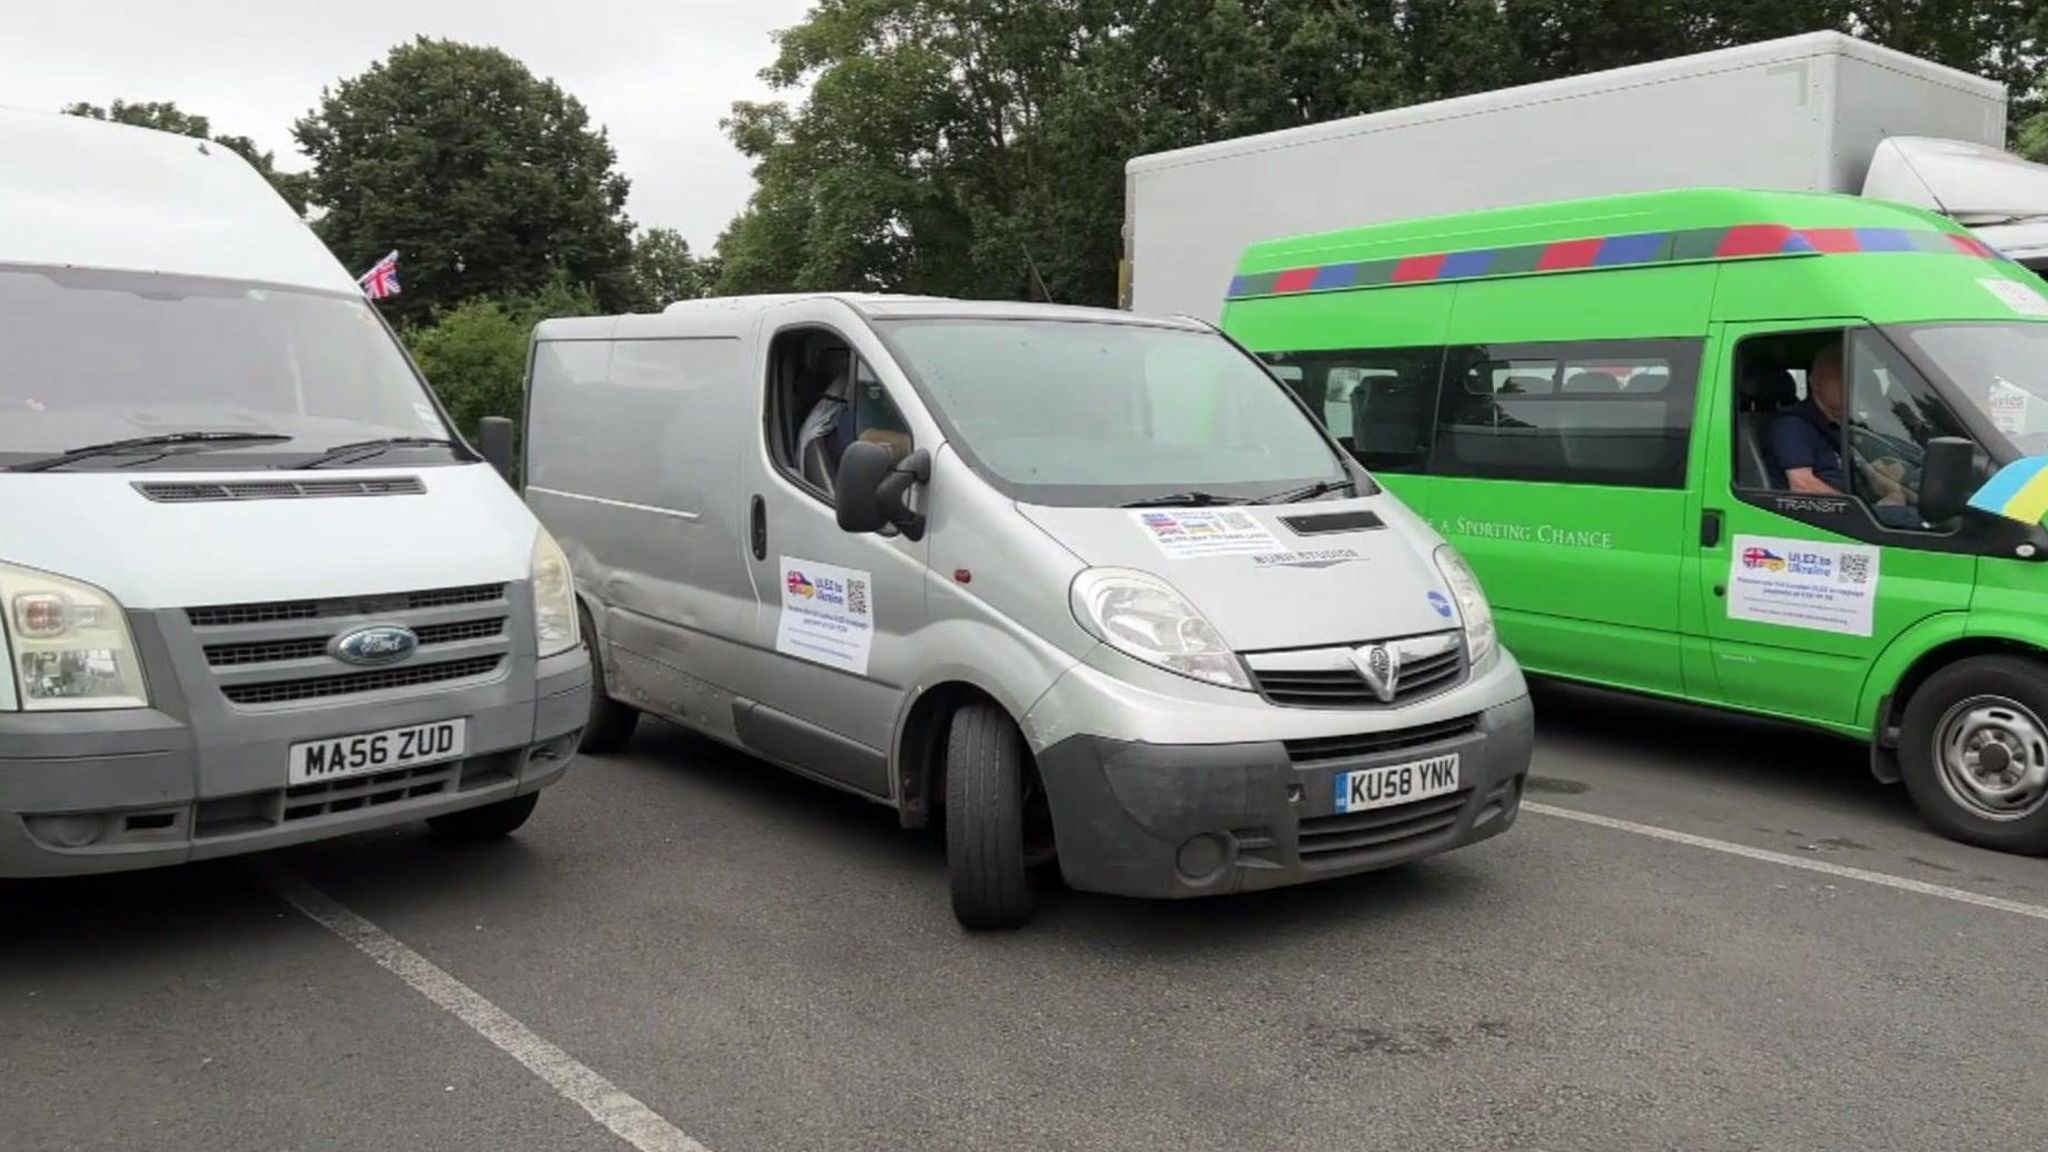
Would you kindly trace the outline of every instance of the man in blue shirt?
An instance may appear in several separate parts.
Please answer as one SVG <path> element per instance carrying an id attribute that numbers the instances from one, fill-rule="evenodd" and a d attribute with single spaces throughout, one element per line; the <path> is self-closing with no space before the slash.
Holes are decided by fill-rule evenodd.
<path id="1" fill-rule="evenodd" d="M 1841 346 L 1838 341 L 1828 343 L 1817 353 L 1807 372 L 1807 397 L 1798 404 L 1777 413 L 1765 427 L 1765 446 L 1774 486 L 1797 493 L 1825 495 L 1848 495 L 1852 489 L 1844 467 L 1841 420 L 1844 407 Z M 1867 469 L 1866 478 L 1878 497 L 1876 513 L 1881 522 L 1896 527 L 1919 526 L 1918 513 L 1906 504 L 1906 491 L 1894 472 L 1900 470 L 1894 461 L 1881 461 Z"/>

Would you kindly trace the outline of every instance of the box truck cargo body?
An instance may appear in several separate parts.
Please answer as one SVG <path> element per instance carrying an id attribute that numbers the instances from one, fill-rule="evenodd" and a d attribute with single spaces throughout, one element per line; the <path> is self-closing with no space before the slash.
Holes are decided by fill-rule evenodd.
<path id="1" fill-rule="evenodd" d="M 2001 84 L 1838 34 L 1818 33 L 1134 158 L 1127 166 L 1123 304 L 1142 313 L 1216 318 L 1243 247 L 1262 240 L 1404 219 L 1591 196 L 1705 186 L 1863 194 L 1945 212 L 2020 262 L 2048 267 L 2048 228 L 2028 218 L 2048 211 L 2048 169 L 2004 154 L 2008 98 Z"/>

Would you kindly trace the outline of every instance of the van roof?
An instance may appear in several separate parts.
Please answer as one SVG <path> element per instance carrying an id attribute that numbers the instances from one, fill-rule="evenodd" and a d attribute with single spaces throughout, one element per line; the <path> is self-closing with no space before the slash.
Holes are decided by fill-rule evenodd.
<path id="1" fill-rule="evenodd" d="M 1612 270 L 1652 264 L 1872 252 L 1921 252 L 1994 259 L 1999 255 L 1965 229 L 1929 211 L 1888 202 L 1831 194 L 1720 189 L 1687 189 L 1557 202 L 1393 223 L 1264 242 L 1247 247 L 1228 293 L 1229 300 L 1558 272 Z"/>
<path id="2" fill-rule="evenodd" d="M 355 291 L 354 280 L 258 172 L 230 149 L 196 138 L 62 114 L 0 107 L 0 217 L 0 263 L 185 274 L 339 291 Z"/>
<path id="3" fill-rule="evenodd" d="M 771 309 L 802 302 L 836 301 L 861 317 L 872 320 L 909 319 L 992 319 L 1021 320 L 1086 319 L 1101 322 L 1196 329 L 1207 327 L 1195 319 L 1140 316 L 1114 309 L 1009 301 L 979 301 L 916 295 L 818 292 L 719 297 L 674 302 L 660 313 L 545 319 L 535 329 L 536 340 L 585 340 L 678 337 L 736 337 L 746 333 L 755 319 Z"/>

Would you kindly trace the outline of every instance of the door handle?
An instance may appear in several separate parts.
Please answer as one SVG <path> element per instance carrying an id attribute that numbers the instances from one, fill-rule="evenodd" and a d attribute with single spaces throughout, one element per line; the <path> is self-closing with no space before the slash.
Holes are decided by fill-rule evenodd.
<path id="1" fill-rule="evenodd" d="M 1710 548 L 1718 546 L 1722 539 L 1723 523 L 1723 512 L 1718 509 L 1706 509 L 1702 514 L 1700 529 L 1700 543 L 1702 547 Z"/>
<path id="2" fill-rule="evenodd" d="M 767 523 L 764 499 L 758 494 L 752 497 L 750 513 L 750 539 L 753 556 L 757 560 L 765 560 L 767 552 Z"/>

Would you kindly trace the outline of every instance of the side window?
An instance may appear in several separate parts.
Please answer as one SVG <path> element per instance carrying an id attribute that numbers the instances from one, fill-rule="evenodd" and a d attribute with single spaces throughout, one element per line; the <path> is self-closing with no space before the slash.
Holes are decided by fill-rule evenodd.
<path id="1" fill-rule="evenodd" d="M 1933 437 L 1970 435 L 1927 381 L 1882 335 L 1868 328 L 1850 332 L 1844 344 L 1843 369 L 1847 393 L 1845 430 L 1850 491 L 1871 506 L 1881 523 L 1896 528 L 1924 528 L 1916 507 L 1926 443 Z"/>
<path id="2" fill-rule="evenodd" d="M 838 468 L 848 445 L 859 439 L 887 445 L 900 459 L 914 450 L 907 423 L 880 379 L 839 334 L 829 330 L 804 328 L 779 333 L 770 349 L 767 432 L 771 457 L 788 476 L 829 500 Z"/>
<path id="3" fill-rule="evenodd" d="M 853 438 L 880 443 L 890 448 L 898 460 L 904 459 L 916 448 L 908 425 L 886 388 L 866 361 L 856 356 L 853 367 L 853 401 L 852 416 Z"/>
<path id="4" fill-rule="evenodd" d="M 1916 504 L 1925 445 L 1931 437 L 1970 435 L 1923 376 L 1875 328 L 1819 329 L 1748 337 L 1736 350 L 1737 402 L 1735 487 L 1751 501 L 1775 508 L 1771 495 L 1854 496 L 1885 528 L 1923 530 Z"/>
<path id="5" fill-rule="evenodd" d="M 1840 349 L 1844 330 L 1827 328 L 1746 337 L 1737 347 L 1735 358 L 1734 486 L 1738 491 L 1785 492 L 1793 490 L 1786 473 L 1787 465 L 1808 466 L 1821 480 L 1839 476 L 1838 465 L 1823 448 L 1839 454 L 1839 433 L 1831 427 L 1832 418 L 1822 418 L 1818 408 L 1807 404 L 1809 371 L 1822 348 Z"/>
<path id="6" fill-rule="evenodd" d="M 1430 471 L 1446 475 L 1648 488 L 1679 488 L 1685 484 L 1687 448 L 1694 417 L 1700 342 L 1695 340 L 1643 340 L 1530 345 L 1457 347 L 1448 352 Z"/>
<path id="7" fill-rule="evenodd" d="M 1317 413 L 1322 415 L 1331 433 L 1367 468 L 1395 472 L 1423 472 L 1430 446 L 1443 353 L 1441 348 L 1401 348 L 1266 354 L 1269 365 Z"/>

